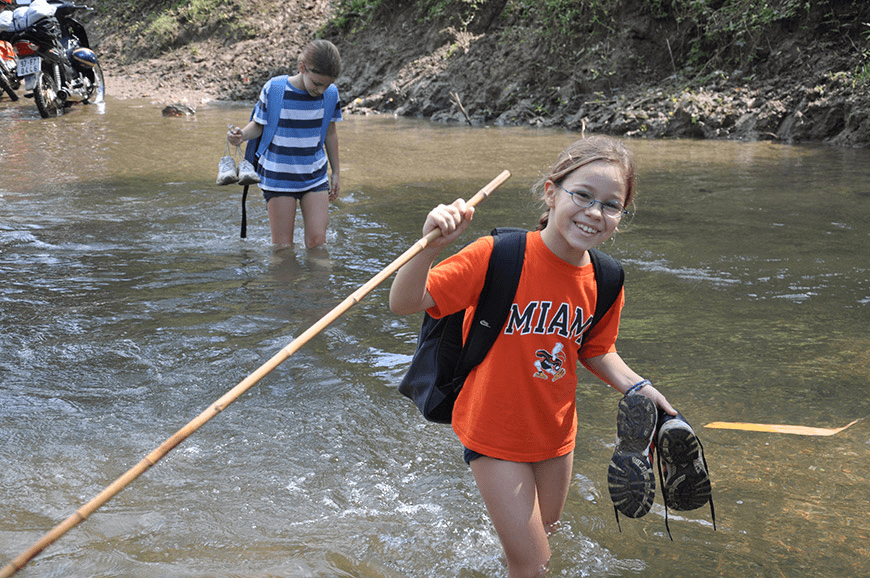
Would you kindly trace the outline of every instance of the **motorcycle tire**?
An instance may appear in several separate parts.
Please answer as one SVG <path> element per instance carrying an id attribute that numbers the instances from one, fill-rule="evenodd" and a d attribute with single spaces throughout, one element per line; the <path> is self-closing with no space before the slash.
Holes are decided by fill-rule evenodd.
<path id="1" fill-rule="evenodd" d="M 33 92 L 35 101 L 39 112 L 42 118 L 47 118 L 62 115 L 64 111 L 64 104 L 60 100 L 57 93 L 58 89 L 53 76 L 41 71 L 38 74 L 36 85 Z"/>
<path id="2" fill-rule="evenodd" d="M 17 93 L 12 87 L 8 78 L 5 71 L 0 68 L 0 89 L 7 93 L 12 101 L 17 101 L 19 98 Z"/>
<path id="3" fill-rule="evenodd" d="M 85 104 L 96 104 L 103 103 L 105 98 L 105 86 L 103 73 L 99 63 L 96 63 L 91 74 L 93 75 L 87 96 L 84 101 Z"/>

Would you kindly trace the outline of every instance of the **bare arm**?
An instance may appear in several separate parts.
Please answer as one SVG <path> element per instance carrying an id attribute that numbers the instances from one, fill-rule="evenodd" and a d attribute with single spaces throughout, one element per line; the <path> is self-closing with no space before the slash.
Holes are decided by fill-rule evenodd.
<path id="1" fill-rule="evenodd" d="M 583 364 L 593 373 L 624 395 L 632 386 L 641 382 L 643 378 L 632 370 L 625 362 L 617 352 L 611 352 L 603 355 L 582 360 Z M 638 393 L 645 395 L 654 401 L 658 407 L 671 415 L 676 415 L 676 411 L 661 392 L 650 384 L 639 389 Z"/>
<path id="2" fill-rule="evenodd" d="M 419 312 L 434 306 L 435 302 L 426 289 L 429 270 L 440 251 L 455 240 L 468 226 L 473 216 L 474 207 L 467 207 L 464 200 L 458 199 L 450 205 L 439 205 L 428 214 L 423 227 L 423 236 L 436 229 L 441 230 L 441 235 L 399 269 L 390 291 L 390 307 L 394 313 L 405 315 Z"/>
<path id="3" fill-rule="evenodd" d="M 340 194 L 340 171 L 339 150 L 337 128 L 335 122 L 331 122 L 328 127 L 325 139 L 325 148 L 332 175 L 330 181 L 329 200 L 335 200 Z"/>

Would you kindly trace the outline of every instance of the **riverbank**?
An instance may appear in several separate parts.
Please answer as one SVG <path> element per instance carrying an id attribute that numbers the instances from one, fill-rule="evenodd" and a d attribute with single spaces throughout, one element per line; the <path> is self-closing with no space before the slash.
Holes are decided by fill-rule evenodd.
<path id="1" fill-rule="evenodd" d="M 607 37 L 594 27 L 565 39 L 536 27 L 541 15 L 519 13 L 507 2 L 488 2 L 492 13 L 478 13 L 461 28 L 448 16 L 427 20 L 414 8 L 384 7 L 361 19 L 333 20 L 339 3 L 322 0 L 234 0 L 232 10 L 216 11 L 196 19 L 182 9 L 164 9 L 160 15 L 171 23 L 164 40 L 146 26 L 150 14 L 100 0 L 91 21 L 107 80 L 107 93 L 117 97 L 146 97 L 161 105 L 175 101 L 201 107 L 216 100 L 253 101 L 266 78 L 293 70 L 299 49 L 313 36 L 329 37 L 342 51 L 344 70 L 338 81 L 346 113 L 415 116 L 435 121 L 476 124 L 550 126 L 636 138 L 694 138 L 814 142 L 853 147 L 870 147 L 870 8 L 853 6 L 836 17 L 810 14 L 772 26 L 743 67 L 714 68 L 691 62 L 691 49 L 680 39 L 677 21 L 639 16 L 640 2 L 631 0 L 604 25 L 614 32 Z M 601 41 L 591 47 L 576 38 L 585 33 Z"/>

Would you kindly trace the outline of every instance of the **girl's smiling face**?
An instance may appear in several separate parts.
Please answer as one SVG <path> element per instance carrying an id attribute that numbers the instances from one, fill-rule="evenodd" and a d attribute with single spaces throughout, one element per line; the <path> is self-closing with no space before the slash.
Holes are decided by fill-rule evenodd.
<path id="1" fill-rule="evenodd" d="M 625 205 L 627 190 L 622 167 L 616 163 L 608 161 L 595 161 L 576 169 L 564 177 L 558 186 L 550 180 L 545 183 L 545 202 L 549 210 L 548 224 L 542 232 L 542 238 L 549 249 L 562 260 L 580 266 L 589 262 L 586 251 L 609 239 L 615 231 L 621 218 L 604 215 L 598 202 L 586 208 L 576 205 L 568 191 L 585 193 L 604 203 L 615 202 Z"/>

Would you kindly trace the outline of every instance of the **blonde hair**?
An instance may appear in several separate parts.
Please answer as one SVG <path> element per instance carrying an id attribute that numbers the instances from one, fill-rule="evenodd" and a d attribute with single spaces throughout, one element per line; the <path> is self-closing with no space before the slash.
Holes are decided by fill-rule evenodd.
<path id="1" fill-rule="evenodd" d="M 341 60 L 339 52 L 336 46 L 328 40 L 317 39 L 308 43 L 302 51 L 299 58 L 299 62 L 308 68 L 311 72 L 325 76 L 333 79 L 338 78 L 341 72 Z"/>
<path id="2" fill-rule="evenodd" d="M 568 175 L 578 168 L 597 161 L 611 162 L 621 167 L 625 183 L 626 195 L 624 205 L 627 209 L 634 200 L 636 182 L 634 157 L 630 150 L 619 140 L 609 136 L 595 135 L 575 141 L 562 151 L 547 173 L 532 186 L 532 192 L 538 200 L 543 201 L 545 196 L 545 185 L 548 180 L 558 184 Z M 538 230 L 545 229 L 550 211 L 545 211 L 541 217 Z"/>

